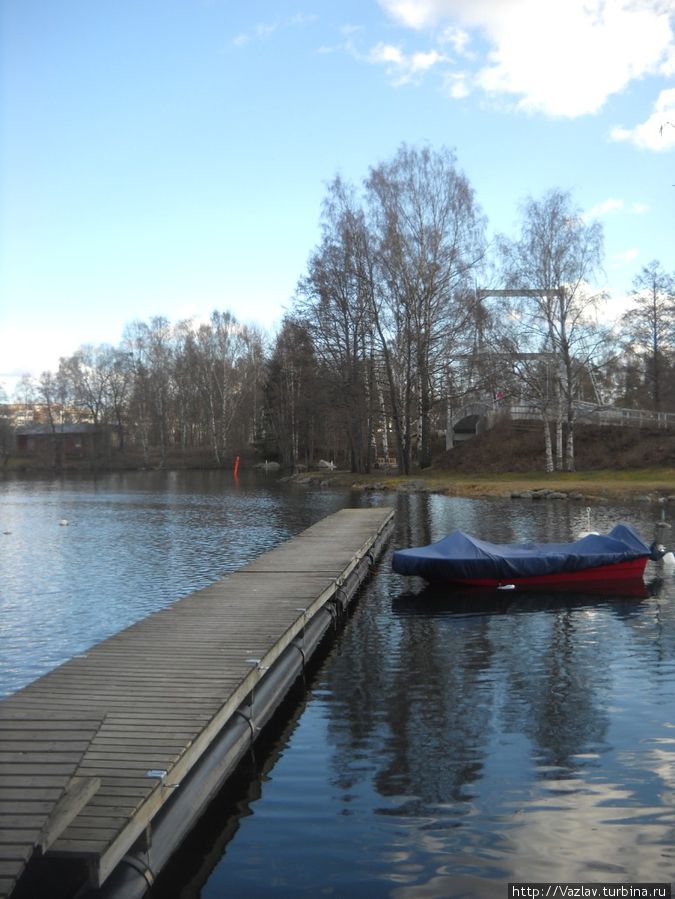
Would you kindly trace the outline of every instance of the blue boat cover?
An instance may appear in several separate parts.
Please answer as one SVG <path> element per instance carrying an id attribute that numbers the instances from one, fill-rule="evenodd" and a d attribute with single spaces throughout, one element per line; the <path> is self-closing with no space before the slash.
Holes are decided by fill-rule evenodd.
<path id="1" fill-rule="evenodd" d="M 392 568 L 398 574 L 419 576 L 429 581 L 484 579 L 506 580 L 582 570 L 650 556 L 652 551 L 629 525 L 619 524 L 607 535 L 588 535 L 574 542 L 561 544 L 547 543 L 494 544 L 474 538 L 456 529 L 439 542 L 423 547 L 399 550 L 393 553 Z"/>

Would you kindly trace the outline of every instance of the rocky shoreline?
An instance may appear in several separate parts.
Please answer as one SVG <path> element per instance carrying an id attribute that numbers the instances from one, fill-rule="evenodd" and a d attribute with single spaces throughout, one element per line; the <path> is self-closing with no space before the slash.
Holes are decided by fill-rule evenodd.
<path id="1" fill-rule="evenodd" d="M 647 481 L 614 481 L 610 483 L 600 478 L 596 484 L 579 482 L 563 487 L 541 487 L 541 479 L 533 477 L 531 486 L 515 487 L 513 482 L 476 478 L 465 481 L 456 480 L 436 473 L 424 478 L 414 477 L 395 477 L 387 479 L 376 479 L 372 476 L 360 475 L 355 481 L 355 476 L 343 471 L 327 472 L 300 472 L 281 479 L 299 486 L 324 488 L 329 487 L 340 487 L 362 492 L 433 493 L 452 496 L 477 497 L 508 497 L 514 500 L 533 501 L 561 501 L 590 504 L 608 502 L 612 498 L 623 497 L 636 501 L 666 504 L 675 507 L 675 478 L 669 483 L 671 477 L 656 478 L 654 483 Z"/>

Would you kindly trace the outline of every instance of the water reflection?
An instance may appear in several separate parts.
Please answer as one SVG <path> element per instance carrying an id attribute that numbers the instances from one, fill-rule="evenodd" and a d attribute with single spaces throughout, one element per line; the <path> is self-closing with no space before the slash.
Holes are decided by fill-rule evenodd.
<path id="1" fill-rule="evenodd" d="M 497 542 L 571 539 L 587 526 L 586 509 L 569 503 L 458 499 L 438 496 L 306 492 L 244 481 L 235 496 L 220 477 L 145 484 L 134 479 L 103 490 L 44 490 L 41 497 L 19 499 L 15 520 L 26 517 L 55 550 L 61 569 L 54 580 L 37 573 L 31 589 L 78 584 L 93 605 L 98 594 L 112 596 L 110 575 L 98 570 L 98 559 L 131 559 L 119 588 L 119 617 L 138 591 L 162 603 L 179 587 L 186 590 L 346 503 L 396 504 L 397 535 L 345 626 L 335 634 L 307 687 L 266 750 L 259 746 L 256 765 L 242 770 L 188 849 L 154 891 L 153 899 L 234 896 L 259 897 L 490 897 L 505 894 L 507 881 L 671 881 L 675 879 L 675 581 L 672 574 L 650 562 L 646 585 L 627 592 L 508 594 L 452 593 L 392 574 L 389 561 L 394 547 L 429 544 L 456 527 Z M 663 509 L 627 504 L 593 507 L 593 529 L 606 531 L 618 520 L 631 521 L 649 542 Z M 88 515 L 88 526 L 62 532 L 43 521 Z M 68 590 L 61 600 L 50 598 L 50 609 L 70 604 L 78 618 L 86 614 Z M 29 569 L 3 560 L 3 577 L 26 579 Z M 115 547 L 127 529 L 141 546 Z M 74 559 L 88 572 L 80 579 L 73 570 Z M 8 609 L 24 602 L 15 588 Z M 95 538 L 106 534 L 105 551 Z"/>
<path id="2" fill-rule="evenodd" d="M 500 895 L 509 880 L 601 881 L 672 880 L 675 869 L 672 846 L 675 695 L 673 579 L 650 564 L 648 584 L 599 594 L 535 594 L 500 597 L 446 592 L 392 575 L 386 559 L 346 628 L 337 639 L 290 742 L 232 844 L 204 887 L 203 896 L 216 896 L 229 887 L 254 896 L 308 896 L 316 894 L 421 897 Z M 520 505 L 413 496 L 398 498 L 396 546 L 429 543 L 456 526 L 498 540 L 569 539 L 586 526 L 586 512 L 569 505 Z M 619 519 L 633 521 L 647 536 L 654 524 L 644 506 L 594 511 L 597 529 L 609 528 Z M 308 792 L 323 803 L 323 816 L 307 824 Z M 326 849 L 327 842 L 342 847 L 349 831 L 347 859 Z M 274 883 L 265 882 L 259 871 L 273 859 Z M 274 808 L 276 829 L 264 821 Z M 386 502 L 389 498 L 374 496 L 367 502 Z"/>
<path id="3" fill-rule="evenodd" d="M 3 637 L 0 658 L 0 696 L 6 695 L 102 639 L 233 570 L 345 504 L 345 492 L 324 492 L 313 499 L 305 492 L 290 495 L 275 482 L 249 473 L 240 475 L 240 490 L 229 472 L 135 472 L 94 477 L 6 479 L 0 483 L 0 616 Z"/>

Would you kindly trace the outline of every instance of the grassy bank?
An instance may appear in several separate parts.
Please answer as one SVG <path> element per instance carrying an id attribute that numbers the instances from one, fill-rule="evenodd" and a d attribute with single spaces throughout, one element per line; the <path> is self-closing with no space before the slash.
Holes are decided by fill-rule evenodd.
<path id="1" fill-rule="evenodd" d="M 410 483 L 417 483 L 420 489 L 465 496 L 508 495 L 530 491 L 550 491 L 564 494 L 572 499 L 592 501 L 597 498 L 625 496 L 661 498 L 675 496 L 675 431 L 581 425 L 577 427 L 575 446 L 576 472 L 544 472 L 543 440 L 539 429 L 506 422 L 473 440 L 467 441 L 437 456 L 434 468 L 403 478 L 376 473 L 366 477 L 343 475 L 340 480 L 365 487 L 379 482 L 387 489 L 410 489 Z"/>
<path id="2" fill-rule="evenodd" d="M 649 468 L 636 470 L 602 470 L 568 473 L 558 472 L 548 475 L 542 472 L 510 472 L 482 474 L 478 473 L 465 474 L 437 469 L 431 469 L 405 476 L 376 473 L 365 475 L 356 475 L 346 472 L 316 472 L 297 476 L 297 481 L 364 489 L 405 490 L 422 490 L 460 496 L 507 496 L 528 491 L 550 491 L 563 493 L 573 498 L 590 500 L 613 496 L 634 496 L 672 497 L 675 503 L 675 468 Z"/>

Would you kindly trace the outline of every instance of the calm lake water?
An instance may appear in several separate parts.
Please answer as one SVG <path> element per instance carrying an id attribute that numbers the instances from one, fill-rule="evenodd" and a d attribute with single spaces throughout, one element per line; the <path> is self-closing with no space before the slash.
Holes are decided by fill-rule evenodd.
<path id="1" fill-rule="evenodd" d="M 138 473 L 91 478 L 0 480 L 0 695 L 6 695 L 95 642 L 235 568 L 345 505 L 393 505 L 398 513 L 395 537 L 344 625 L 322 650 L 303 689 L 301 685 L 181 850 L 151 894 L 154 899 L 201 897 L 504 897 L 508 881 L 662 882 L 675 880 L 675 582 L 672 574 L 649 562 L 644 596 L 500 595 L 498 600 L 433 591 L 389 571 L 392 549 L 437 540 L 455 526 L 491 540 L 570 539 L 587 526 L 585 507 L 561 502 L 462 499 L 424 495 L 367 494 L 298 488 L 250 475 L 234 486 L 231 473 Z M 672 524 L 674 508 L 638 503 L 592 508 L 592 527 L 598 531 L 628 520 L 651 542 L 658 520 Z M 661 531 L 672 546 L 675 531 Z"/>

